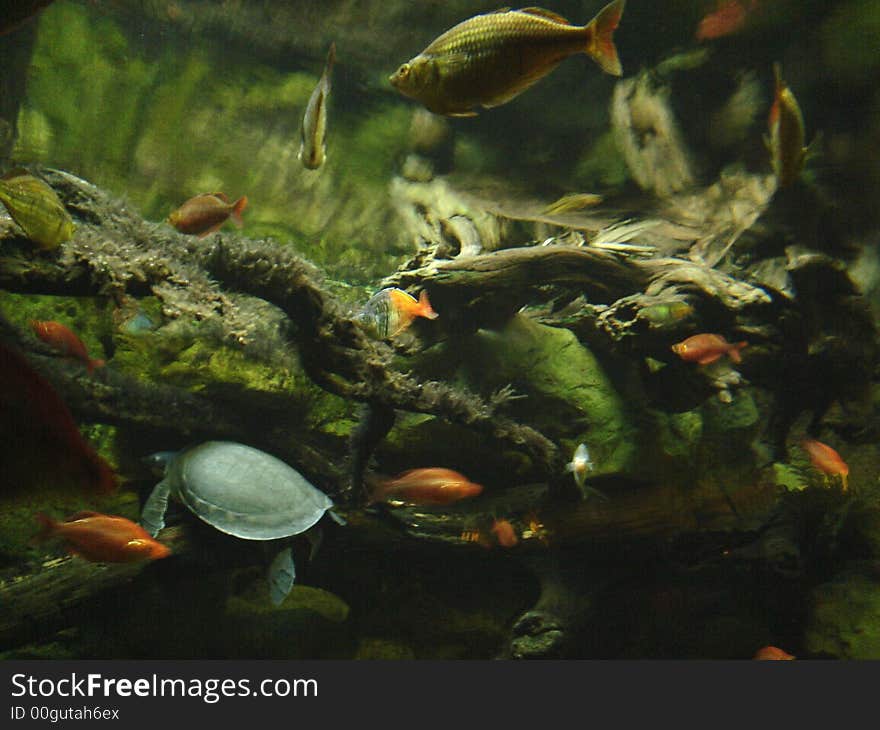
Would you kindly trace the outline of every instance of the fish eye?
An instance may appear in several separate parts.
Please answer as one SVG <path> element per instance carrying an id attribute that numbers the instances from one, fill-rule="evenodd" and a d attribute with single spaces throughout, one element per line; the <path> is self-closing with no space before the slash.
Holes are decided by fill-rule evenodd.
<path id="1" fill-rule="evenodd" d="M 397 75 L 402 78 L 406 78 L 409 75 L 411 66 L 407 63 L 402 64 L 397 71 Z"/>

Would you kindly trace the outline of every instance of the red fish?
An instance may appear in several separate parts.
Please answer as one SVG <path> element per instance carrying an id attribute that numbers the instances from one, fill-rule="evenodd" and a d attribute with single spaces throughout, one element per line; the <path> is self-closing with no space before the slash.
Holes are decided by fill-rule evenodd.
<path id="1" fill-rule="evenodd" d="M 722 0 L 713 12 L 709 13 L 700 21 L 695 36 L 697 40 L 710 40 L 733 34 L 741 30 L 747 22 L 750 12 L 754 10 L 758 4 L 758 0 L 753 0 L 747 3 L 736 0 Z"/>
<path id="2" fill-rule="evenodd" d="M 52 321 L 43 321 L 31 320 L 30 324 L 34 332 L 40 339 L 65 356 L 82 362 L 86 367 L 88 373 L 92 374 L 95 368 L 104 367 L 105 360 L 90 358 L 86 347 L 80 338 L 66 326 L 58 322 Z"/>
<path id="3" fill-rule="evenodd" d="M 849 467 L 836 450 L 821 442 L 811 439 L 804 439 L 801 443 L 802 448 L 807 452 L 814 467 L 829 476 L 837 476 L 841 477 L 843 489 L 847 489 Z"/>
<path id="4" fill-rule="evenodd" d="M 37 475 L 52 469 L 51 478 L 72 477 L 92 491 L 108 493 L 116 488 L 116 476 L 109 465 L 82 436 L 67 406 L 49 382 L 33 368 L 22 355 L 0 343 L 0 434 L 4 451 L 3 478 L 11 488 L 34 482 Z"/>
<path id="5" fill-rule="evenodd" d="M 197 234 L 199 238 L 203 238 L 217 231 L 230 218 L 237 227 L 241 227 L 243 223 L 241 215 L 248 203 L 247 197 L 243 196 L 234 203 L 230 203 L 228 197 L 221 192 L 198 195 L 190 199 L 169 215 L 168 222 L 181 233 L 190 234 Z"/>
<path id="6" fill-rule="evenodd" d="M 416 505 L 447 505 L 480 494 L 483 489 L 482 485 L 471 482 L 463 475 L 450 469 L 442 468 L 420 468 L 407 471 L 392 479 L 378 482 L 368 503 L 383 501 L 401 501 Z"/>
<path id="7" fill-rule="evenodd" d="M 753 657 L 754 660 L 794 660 L 796 657 L 775 646 L 770 645 L 760 648 Z"/>
<path id="8" fill-rule="evenodd" d="M 126 563 L 160 559 L 170 555 L 170 549 L 150 536 L 141 526 L 123 517 L 85 511 L 76 514 L 64 522 L 54 520 L 41 513 L 36 516 L 42 527 L 35 539 L 40 540 L 59 538 L 65 541 L 68 551 L 91 562 L 114 563 Z"/>
<path id="9" fill-rule="evenodd" d="M 495 519 L 491 528 L 491 532 L 495 535 L 499 545 L 505 548 L 513 548 L 519 541 L 516 533 L 511 523 L 505 519 Z"/>
<path id="10" fill-rule="evenodd" d="M 671 346 L 671 349 L 684 360 L 690 362 L 696 362 L 702 366 L 716 361 L 726 354 L 736 363 L 741 362 L 740 350 L 747 346 L 748 342 L 728 343 L 723 336 L 716 334 L 697 334 Z"/>

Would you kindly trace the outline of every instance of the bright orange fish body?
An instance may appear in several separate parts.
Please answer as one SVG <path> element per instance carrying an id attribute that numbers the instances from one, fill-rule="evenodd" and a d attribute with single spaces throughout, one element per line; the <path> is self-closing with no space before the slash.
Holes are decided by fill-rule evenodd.
<path id="1" fill-rule="evenodd" d="M 476 496 L 483 491 L 482 485 L 471 482 L 467 477 L 453 470 L 444 468 L 419 468 L 404 472 L 395 478 L 379 482 L 372 495 L 370 502 L 387 501 L 400 501 L 416 505 L 429 506 L 442 506 Z"/>
<path id="2" fill-rule="evenodd" d="M 758 4 L 757 0 L 746 3 L 746 0 L 722 0 L 714 11 L 708 14 L 700 21 L 695 36 L 697 40 L 710 40 L 737 33 L 745 26 L 750 12 L 754 10 Z"/>
<path id="3" fill-rule="evenodd" d="M 65 356 L 78 360 L 84 364 L 89 374 L 93 373 L 94 369 L 105 366 L 105 360 L 90 358 L 86 346 L 76 334 L 63 324 L 53 321 L 42 321 L 32 320 L 30 324 L 34 332 L 40 339 Z"/>
<path id="4" fill-rule="evenodd" d="M 722 335 L 705 333 L 692 336 L 681 342 L 672 345 L 671 349 L 683 360 L 690 362 L 696 362 L 701 365 L 706 365 L 716 361 L 726 354 L 736 363 L 741 362 L 740 350 L 747 346 L 748 342 L 728 343 Z"/>
<path id="5" fill-rule="evenodd" d="M 221 192 L 198 195 L 190 199 L 169 215 L 167 222 L 180 232 L 186 234 L 196 234 L 199 238 L 203 238 L 217 231 L 230 218 L 237 227 L 242 227 L 242 219 L 241 215 L 248 203 L 247 197 L 243 196 L 233 203 L 229 201 L 228 197 Z"/>
<path id="6" fill-rule="evenodd" d="M 505 548 L 513 548 L 519 541 L 516 533 L 511 523 L 505 519 L 495 519 L 491 528 L 491 531 L 495 536 L 499 545 Z"/>
<path id="7" fill-rule="evenodd" d="M 535 7 L 513 10 L 508 9 L 477 15 L 462 22 L 440 35 L 418 55 L 400 66 L 388 81 L 402 94 L 417 100 L 434 113 L 452 116 L 475 116 L 478 108 L 492 108 L 508 102 L 547 75 L 569 56 L 580 53 L 587 53 L 609 74 L 620 76 L 622 71 L 612 36 L 620 21 L 624 8 L 624 0 L 614 0 L 601 10 L 591 22 L 583 26 L 572 25 L 568 20 L 551 11 Z"/>
<path id="8" fill-rule="evenodd" d="M 36 538 L 42 540 L 56 537 L 65 541 L 69 552 L 92 562 L 113 563 L 126 563 L 160 559 L 170 555 L 170 549 L 150 536 L 141 526 L 123 517 L 107 515 L 94 512 L 80 512 L 64 522 L 54 520 L 42 514 L 38 514 L 37 518 L 43 528 Z"/>
<path id="9" fill-rule="evenodd" d="M 796 657 L 775 646 L 765 646 L 757 651 L 753 658 L 755 660 L 794 660 Z"/>
<path id="10" fill-rule="evenodd" d="M 838 452 L 828 445 L 813 439 L 804 439 L 801 443 L 802 447 L 808 454 L 813 466 L 828 476 L 841 476 L 843 488 L 847 488 L 849 468 Z"/>
<path id="11" fill-rule="evenodd" d="M 381 339 L 392 337 L 407 329 L 416 317 L 422 317 L 433 320 L 439 316 L 431 306 L 426 290 L 422 290 L 418 300 L 401 289 L 391 287 L 382 290 L 373 295 L 356 317 L 357 321 L 370 332 Z"/>

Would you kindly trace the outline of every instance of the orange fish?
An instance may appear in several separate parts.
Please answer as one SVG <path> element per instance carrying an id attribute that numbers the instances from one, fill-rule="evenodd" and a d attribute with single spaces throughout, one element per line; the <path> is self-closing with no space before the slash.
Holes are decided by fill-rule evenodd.
<path id="1" fill-rule="evenodd" d="M 51 472 L 51 479 L 57 478 L 56 470 L 63 476 L 77 480 L 90 490 L 105 493 L 111 492 L 116 488 L 117 478 L 110 466 L 82 436 L 69 409 L 50 383 L 19 353 L 0 343 L 0 434 L 4 450 L 3 476 L 7 487 L 13 489 L 20 484 L 32 483 L 36 474 Z M 40 459 L 39 465 L 27 462 L 35 457 Z"/>
<path id="2" fill-rule="evenodd" d="M 825 444 L 813 439 L 804 439 L 801 443 L 802 448 L 807 452 L 814 467 L 829 476 L 840 476 L 842 481 L 843 489 L 847 490 L 849 468 L 837 451 Z"/>
<path id="3" fill-rule="evenodd" d="M 748 3 L 731 0 L 722 0 L 713 12 L 709 13 L 700 21 L 695 36 L 697 40 L 710 40 L 733 34 L 741 30 L 747 22 L 750 12 L 754 10 L 758 4 L 758 0 L 752 0 Z"/>
<path id="4" fill-rule="evenodd" d="M 508 520 L 496 518 L 492 524 L 491 531 L 496 537 L 498 544 L 505 548 L 513 548 L 519 541 L 516 533 L 512 525 Z"/>
<path id="5" fill-rule="evenodd" d="M 753 657 L 754 660 L 794 660 L 796 657 L 775 646 L 770 645 L 760 648 Z"/>
<path id="6" fill-rule="evenodd" d="M 356 316 L 355 320 L 370 332 L 381 339 L 392 337 L 406 329 L 416 317 L 423 317 L 432 320 L 439 317 L 430 304 L 426 290 L 422 290 L 418 300 L 401 289 L 390 287 L 375 293 Z"/>
<path id="7" fill-rule="evenodd" d="M 91 359 L 85 345 L 79 337 L 65 325 L 55 321 L 43 321 L 31 320 L 30 324 L 34 332 L 40 339 L 65 356 L 82 362 L 86 367 L 88 373 L 92 374 L 95 368 L 103 367 L 106 362 L 102 359 Z"/>
<path id="8" fill-rule="evenodd" d="M 375 487 L 368 503 L 383 501 L 400 501 L 416 505 L 446 505 L 480 494 L 483 489 L 482 485 L 471 482 L 463 475 L 450 469 L 442 468 L 420 468 L 407 471 L 393 479 L 381 481 Z"/>
<path id="9" fill-rule="evenodd" d="M 671 346 L 671 349 L 684 360 L 690 362 L 696 362 L 701 365 L 709 364 L 718 360 L 726 353 L 734 363 L 741 362 L 740 350 L 747 346 L 748 342 L 728 343 L 723 336 L 716 334 L 697 334 Z"/>
<path id="10" fill-rule="evenodd" d="M 113 563 L 125 563 L 160 559 L 170 555 L 170 549 L 150 536 L 141 526 L 123 517 L 85 511 L 76 514 L 64 522 L 56 521 L 41 513 L 36 516 L 42 527 L 35 539 L 40 540 L 59 538 L 65 541 L 69 552 L 92 562 Z"/>
<path id="11" fill-rule="evenodd" d="M 243 222 L 241 215 L 248 203 L 247 197 L 243 196 L 234 203 L 230 203 L 228 197 L 221 192 L 198 195 L 190 199 L 169 215 L 168 222 L 181 233 L 188 234 L 197 234 L 199 238 L 203 238 L 217 231 L 230 217 L 237 227 L 241 227 Z"/>

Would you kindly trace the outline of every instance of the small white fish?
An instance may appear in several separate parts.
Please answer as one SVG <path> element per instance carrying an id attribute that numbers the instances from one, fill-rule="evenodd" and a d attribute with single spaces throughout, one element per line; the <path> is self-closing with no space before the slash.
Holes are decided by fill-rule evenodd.
<path id="1" fill-rule="evenodd" d="M 301 143 L 298 158 L 305 167 L 312 170 L 317 169 L 323 164 L 326 158 L 327 107 L 331 86 L 331 73 L 335 58 L 335 41 L 330 47 L 324 71 L 309 100 L 303 119 L 301 129 Z"/>
<path id="2" fill-rule="evenodd" d="M 571 461 L 566 466 L 566 470 L 573 473 L 574 479 L 581 492 L 584 499 L 592 492 L 603 499 L 608 498 L 600 491 L 585 484 L 586 478 L 589 472 L 594 471 L 594 465 L 590 458 L 590 454 L 586 445 L 582 443 L 576 448 Z"/>

